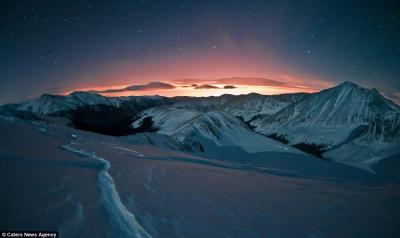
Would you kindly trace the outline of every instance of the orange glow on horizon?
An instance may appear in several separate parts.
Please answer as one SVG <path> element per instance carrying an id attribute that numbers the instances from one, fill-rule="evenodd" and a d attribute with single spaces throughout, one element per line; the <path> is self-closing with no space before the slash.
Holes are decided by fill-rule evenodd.
<path id="1" fill-rule="evenodd" d="M 289 93 L 303 92 L 310 93 L 315 92 L 320 90 L 306 87 L 302 88 L 301 87 L 295 88 L 282 87 L 266 86 L 244 85 L 237 85 L 232 89 L 226 89 L 222 88 L 226 85 L 216 84 L 212 84 L 220 88 L 212 89 L 195 89 L 192 87 L 183 87 L 183 85 L 175 85 L 177 88 L 169 89 L 145 90 L 135 91 L 128 91 L 112 93 L 98 92 L 96 93 L 106 96 L 110 97 L 129 96 L 147 96 L 156 95 L 169 97 L 180 96 L 204 97 L 207 96 L 219 96 L 225 94 L 239 95 L 243 94 L 256 93 L 265 95 L 269 95 Z M 130 85 L 118 85 L 120 86 L 106 87 L 102 87 L 82 88 L 74 91 L 100 91 L 110 89 L 118 89 L 123 88 Z M 70 91 L 63 94 L 68 94 L 72 92 Z"/>
<path id="2" fill-rule="evenodd" d="M 238 56 L 226 54 L 217 54 L 205 53 L 194 56 L 186 55 L 168 55 L 144 62 L 139 62 L 131 60 L 125 60 L 98 65 L 96 73 L 88 73 L 78 76 L 78 80 L 59 93 L 68 94 L 74 91 L 102 91 L 110 89 L 120 89 L 134 85 L 142 85 L 151 82 L 164 82 L 176 87 L 172 89 L 159 89 L 135 91 L 128 91 L 109 93 L 99 93 L 106 96 L 156 95 L 165 96 L 218 96 L 224 94 L 246 94 L 250 93 L 269 94 L 276 94 L 300 92 L 314 92 L 333 85 L 323 80 L 318 77 L 281 66 L 272 60 L 258 55 L 242 55 Z M 193 84 L 210 84 L 221 88 L 215 89 L 194 89 L 190 87 L 184 87 Z M 235 89 L 223 89 L 227 85 L 234 85 Z"/>

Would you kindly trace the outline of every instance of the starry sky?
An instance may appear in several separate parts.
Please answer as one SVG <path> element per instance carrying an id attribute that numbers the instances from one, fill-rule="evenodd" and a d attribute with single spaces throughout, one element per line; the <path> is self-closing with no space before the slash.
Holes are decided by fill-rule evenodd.
<path id="1" fill-rule="evenodd" d="M 192 1 L 186 0 L 145 0 L 47 1 L 0 1 L 0 103 L 15 102 L 35 97 L 43 93 L 66 94 L 73 91 L 88 90 L 107 95 L 183 95 L 202 96 L 229 93 L 236 94 L 254 92 L 269 94 L 304 91 L 311 92 L 332 86 L 346 80 L 351 81 L 365 87 L 374 87 L 387 97 L 400 102 L 400 1 L 325 1 L 211 0 Z"/>

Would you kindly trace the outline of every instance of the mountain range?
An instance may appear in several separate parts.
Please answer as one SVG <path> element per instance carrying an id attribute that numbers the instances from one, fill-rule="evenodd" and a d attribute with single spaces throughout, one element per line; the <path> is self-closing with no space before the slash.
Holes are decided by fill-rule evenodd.
<path id="1" fill-rule="evenodd" d="M 34 100 L 16 104 L 8 104 L 0 106 L 0 114 L 6 117 L 57 122 L 62 120 L 72 127 L 109 135 L 120 136 L 151 132 L 154 136 L 161 135 L 175 148 L 204 156 L 215 153 L 219 150 L 228 148 L 244 150 L 248 153 L 258 153 L 264 151 L 270 151 L 296 153 L 308 153 L 320 158 L 337 161 L 358 167 L 368 169 L 374 164 L 400 151 L 400 107 L 393 102 L 385 98 L 376 89 L 367 89 L 350 82 L 343 82 L 337 86 L 314 93 L 302 93 L 275 95 L 262 95 L 253 93 L 246 95 L 224 95 L 217 97 L 171 97 L 151 96 L 105 97 L 95 93 L 83 92 L 75 92 L 66 96 L 45 94 Z"/>

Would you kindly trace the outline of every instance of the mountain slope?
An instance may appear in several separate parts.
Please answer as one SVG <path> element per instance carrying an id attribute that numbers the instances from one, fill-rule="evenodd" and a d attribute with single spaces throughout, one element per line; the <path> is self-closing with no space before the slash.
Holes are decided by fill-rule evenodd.
<path id="1" fill-rule="evenodd" d="M 271 115 L 275 113 L 294 102 L 300 101 L 309 94 L 303 93 L 287 94 L 275 95 L 262 95 L 254 93 L 244 95 L 223 95 L 219 97 L 191 98 L 191 99 L 176 103 L 174 106 L 178 108 L 193 109 L 205 112 L 214 111 L 224 111 L 232 115 L 241 117 L 244 121 L 248 121 L 256 116 Z"/>
<path id="2" fill-rule="evenodd" d="M 244 121 L 248 121 L 255 117 L 263 116 L 268 115 L 272 115 L 276 113 L 287 106 L 293 103 L 301 100 L 305 98 L 308 94 L 302 93 L 275 95 L 268 96 L 252 93 L 253 94 L 244 95 L 234 99 L 230 101 L 223 106 L 222 110 L 232 115 L 243 117 Z"/>
<path id="3" fill-rule="evenodd" d="M 192 109 L 177 108 L 173 106 L 162 106 L 160 107 L 151 108 L 140 113 L 138 115 L 134 120 L 132 124 L 132 128 L 139 128 L 145 122 L 146 118 L 151 118 L 152 124 L 152 129 L 157 130 L 161 133 L 169 135 L 169 134 L 173 134 L 174 131 L 183 124 L 204 113 L 200 111 Z"/>
<path id="4" fill-rule="evenodd" d="M 170 136 L 177 141 L 185 145 L 187 150 L 206 152 L 210 149 L 214 149 L 221 146 L 236 146 L 241 147 L 246 151 L 252 153 L 264 151 L 273 151 L 284 152 L 301 153 L 295 149 L 255 133 L 248 128 L 245 124 L 235 117 L 225 112 L 218 112 L 214 111 L 206 113 L 194 110 L 188 110 L 180 108 L 167 107 L 161 107 L 148 110 L 140 114 L 138 119 L 132 123 L 132 127 L 137 128 L 143 123 L 145 118 L 151 118 L 152 122 L 152 128 L 157 130 L 157 133 L 164 134 Z"/>
<path id="5" fill-rule="evenodd" d="M 392 155 L 400 152 L 400 113 L 390 113 L 382 118 L 378 118 L 366 126 L 362 127 L 358 133 L 353 137 L 346 141 L 334 147 L 325 153 L 324 154 L 325 157 L 334 159 L 338 161 L 361 167 L 368 166 Z"/>

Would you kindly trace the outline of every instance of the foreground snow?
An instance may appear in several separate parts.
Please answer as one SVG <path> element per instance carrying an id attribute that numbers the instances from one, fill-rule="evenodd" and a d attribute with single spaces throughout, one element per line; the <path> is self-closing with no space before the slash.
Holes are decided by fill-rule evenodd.
<path id="1" fill-rule="evenodd" d="M 138 223 L 134 215 L 125 208 L 121 201 L 118 193 L 115 188 L 115 185 L 113 179 L 108 172 L 110 168 L 110 163 L 106 160 L 102 158 L 95 155 L 95 153 L 88 152 L 83 149 L 80 149 L 73 140 L 70 144 L 61 146 L 64 150 L 70 151 L 84 157 L 88 157 L 96 160 L 101 162 L 104 166 L 98 175 L 98 183 L 100 190 L 101 196 L 101 200 L 104 206 L 107 211 L 108 215 L 111 219 L 114 227 L 111 228 L 113 232 L 113 236 L 124 237 L 136 237 L 140 238 L 145 237 L 151 237 Z"/>
<path id="2" fill-rule="evenodd" d="M 164 237 L 399 237 L 398 221 L 400 208 L 398 183 L 379 174 L 375 175 L 342 164 L 314 159 L 306 155 L 283 152 L 269 152 L 249 153 L 237 148 L 223 147 L 221 153 L 235 156 L 218 159 L 207 159 L 147 143 L 168 145 L 168 138 L 157 134 L 138 135 L 119 138 L 78 131 L 64 126 L 15 120 L 0 120 L 0 158 L 1 178 L 0 229 L 36 229 L 59 230 L 62 237 L 128 237 L 141 236 Z"/>

